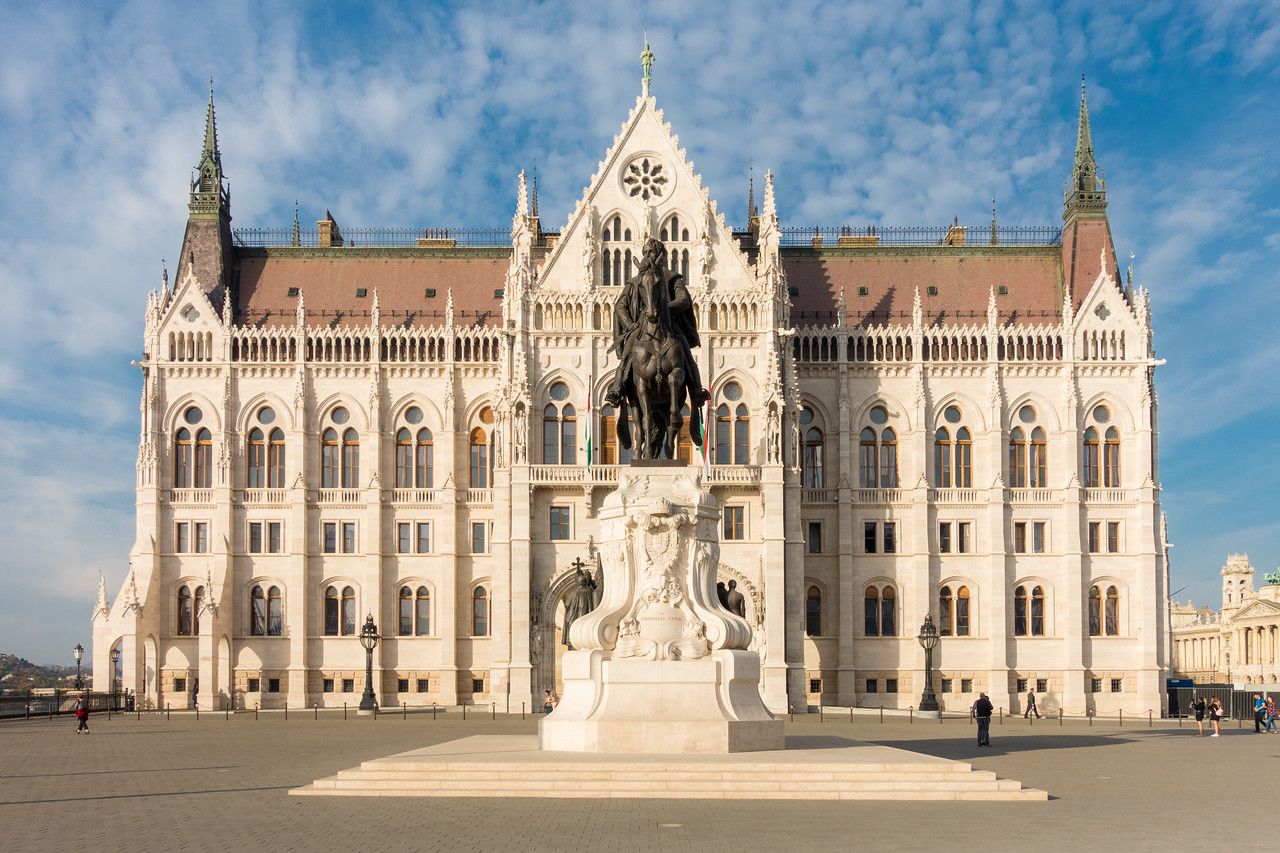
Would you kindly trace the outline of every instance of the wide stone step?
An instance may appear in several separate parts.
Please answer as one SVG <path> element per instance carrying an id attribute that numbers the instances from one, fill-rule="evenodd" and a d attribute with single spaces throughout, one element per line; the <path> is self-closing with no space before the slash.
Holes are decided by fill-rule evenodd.
<path id="1" fill-rule="evenodd" d="M 972 766 L 968 763 L 947 761 L 903 763 L 833 763 L 817 764 L 805 763 L 800 769 L 789 763 L 749 763 L 689 762 L 655 763 L 633 760 L 628 757 L 625 769 L 655 773 L 699 772 L 722 771 L 737 773 L 749 772 L 768 773 L 787 772 L 795 768 L 807 773 L 827 773 L 938 772 L 962 774 L 972 772 Z M 418 761 L 393 758 L 361 762 L 361 770 L 381 770 L 393 767 L 398 770 L 440 772 L 481 770 L 503 772 L 527 772 L 535 765 L 530 762 L 473 762 L 461 763 L 434 761 Z M 602 763 L 536 763 L 539 772 L 601 772 L 613 769 L 610 765 Z"/>
<path id="2" fill-rule="evenodd" d="M 468 789 L 464 788 L 383 790 L 366 788 L 342 789 L 323 788 L 313 785 L 291 791 L 296 796 L 376 796 L 469 798 L 524 797 L 571 799 L 748 799 L 771 800 L 892 800 L 915 801 L 1043 801 L 1049 799 L 1045 791 L 1017 788 L 1004 789 L 966 788 L 951 790 L 910 788 L 890 790 L 780 790 L 743 792 L 737 790 L 693 791 L 680 788 L 547 791 L 495 791 L 491 789 Z"/>
<path id="3" fill-rule="evenodd" d="M 758 780 L 688 780 L 677 783 L 659 779 L 618 781 L 583 780 L 553 784 L 543 778 L 501 780 L 501 791 L 545 791 L 549 792 L 627 789 L 634 790 L 660 790 L 668 788 L 678 788 L 689 791 L 738 790 L 743 791 L 796 790 L 804 787 L 793 782 Z M 493 788 L 479 780 L 468 783 L 436 778 L 350 778 L 339 776 L 317 781 L 325 787 L 348 789 L 366 787 L 384 790 L 412 789 Z M 878 790 L 1000 788 L 1010 787 L 999 780 L 972 779 L 896 781 L 875 779 L 836 783 L 831 790 Z"/>
<path id="4" fill-rule="evenodd" d="M 956 773 L 932 769 L 909 772 L 897 771 L 871 774 L 858 772 L 814 773 L 807 771 L 793 771 L 745 773 L 722 769 L 704 771 L 654 772 L 630 770 L 562 771 L 553 773 L 532 770 L 491 772 L 486 770 L 420 771 L 407 772 L 399 768 L 388 767 L 376 769 L 344 770 L 336 777 L 348 780 L 398 780 L 431 779 L 457 784 L 488 782 L 502 783 L 528 780 L 544 786 L 557 784 L 644 781 L 655 781 L 667 784 L 694 781 L 765 782 L 778 784 L 855 783 L 871 779 L 890 782 L 946 781 L 989 782 L 998 779 L 993 772 L 976 770 L 968 773 Z"/>

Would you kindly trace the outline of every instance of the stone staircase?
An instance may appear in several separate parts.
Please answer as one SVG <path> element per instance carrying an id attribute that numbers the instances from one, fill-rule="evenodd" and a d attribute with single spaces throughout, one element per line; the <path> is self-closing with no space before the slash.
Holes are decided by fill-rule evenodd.
<path id="1" fill-rule="evenodd" d="M 344 796 L 737 799 L 1011 801 L 1045 801 L 1049 795 L 963 763 L 849 740 L 836 747 L 727 755 L 596 755 L 530 750 L 527 738 L 490 736 L 471 738 L 370 761 L 290 792 L 295 795 Z"/>

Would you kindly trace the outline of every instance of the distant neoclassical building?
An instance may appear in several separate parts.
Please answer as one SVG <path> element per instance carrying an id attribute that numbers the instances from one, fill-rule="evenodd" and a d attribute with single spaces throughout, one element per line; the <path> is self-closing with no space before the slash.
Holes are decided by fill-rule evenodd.
<path id="1" fill-rule="evenodd" d="M 1199 683 L 1277 684 L 1280 669 L 1280 572 L 1265 574 L 1263 587 L 1255 589 L 1255 570 L 1246 554 L 1230 554 L 1222 569 L 1222 601 L 1220 611 L 1188 603 L 1171 605 L 1171 625 L 1173 654 L 1172 669 L 1176 676 L 1195 679 Z"/>
<path id="2" fill-rule="evenodd" d="M 609 346 L 612 305 L 648 233 L 666 241 L 671 267 L 687 276 L 702 330 L 699 364 L 712 394 L 707 482 L 724 507 L 721 577 L 743 591 L 763 662 L 763 695 L 774 710 L 810 704 L 912 707 L 923 688 L 923 657 L 914 635 L 927 612 L 943 627 L 935 687 L 946 707 L 966 707 L 980 690 L 1015 708 L 1029 687 L 1068 712 L 1159 709 L 1168 659 L 1165 552 L 1161 528 L 1151 317 L 1147 292 L 1120 278 L 1082 92 L 1078 140 L 1060 228 L 987 227 L 787 229 L 778 221 L 772 175 L 736 229 L 710 195 L 645 87 L 561 228 L 546 230 L 521 175 L 510 231 L 345 230 L 328 214 L 313 228 L 233 230 L 211 99 L 176 278 L 146 299 L 135 540 L 127 579 L 112 603 L 101 590 L 94 618 L 94 672 L 108 672 L 109 649 L 122 647 L 122 682 L 146 701 L 181 707 L 334 705 L 354 701 L 362 688 L 364 653 L 353 635 L 370 612 L 385 636 L 373 659 L 382 703 L 529 702 L 558 680 L 561 604 L 576 559 L 594 561 L 595 512 L 626 460 L 612 436 L 613 412 L 601 403 L 617 361 Z"/>

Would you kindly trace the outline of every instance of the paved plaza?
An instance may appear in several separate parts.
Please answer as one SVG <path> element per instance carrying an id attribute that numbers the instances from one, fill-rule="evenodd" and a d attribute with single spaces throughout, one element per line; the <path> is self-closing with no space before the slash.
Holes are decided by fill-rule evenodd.
<path id="1" fill-rule="evenodd" d="M 76 736 L 74 719 L 0 722 L 0 846 L 8 850 L 460 850 L 822 850 L 864 848 L 887 850 L 1162 850 L 1211 842 L 1216 849 L 1274 849 L 1276 822 L 1272 793 L 1280 736 L 1257 735 L 1231 721 L 1220 739 L 1196 738 L 1194 724 L 1087 722 L 1026 722 L 1020 718 L 992 724 L 992 749 L 977 749 L 968 720 L 922 721 L 830 714 L 788 722 L 787 734 L 844 736 L 963 761 L 1051 793 L 1049 803 L 940 803 L 756 801 L 332 798 L 289 798 L 287 791 L 367 760 L 471 734 L 533 734 L 534 719 L 452 714 L 342 718 L 304 713 L 254 719 L 253 715 L 156 718 L 92 718 L 92 736 Z"/>

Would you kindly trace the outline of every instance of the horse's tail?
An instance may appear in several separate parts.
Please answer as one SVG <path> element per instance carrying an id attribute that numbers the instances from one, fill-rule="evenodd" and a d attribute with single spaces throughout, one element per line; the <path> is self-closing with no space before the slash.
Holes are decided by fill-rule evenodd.
<path id="1" fill-rule="evenodd" d="M 632 440 L 629 419 L 629 407 L 627 398 L 623 396 L 620 404 L 619 411 L 616 421 L 616 432 L 618 443 L 623 449 L 631 450 L 632 446 Z"/>
<path id="2" fill-rule="evenodd" d="M 695 405 L 690 407 L 689 424 L 689 433 L 693 444 L 701 449 L 705 438 L 703 431 L 702 416 L 702 406 Z"/>

